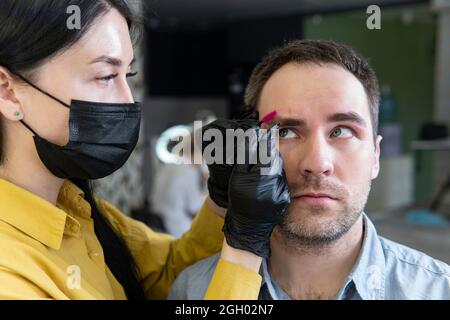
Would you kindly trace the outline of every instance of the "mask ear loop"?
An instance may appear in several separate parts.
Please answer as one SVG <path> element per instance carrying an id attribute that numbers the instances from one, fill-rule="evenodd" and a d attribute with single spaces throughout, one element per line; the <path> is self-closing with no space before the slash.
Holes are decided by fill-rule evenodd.
<path id="1" fill-rule="evenodd" d="M 32 132 L 35 136 L 39 137 L 39 136 L 29 125 L 25 123 L 23 119 L 21 120 L 20 120 L 23 125 Z"/>
<path id="2" fill-rule="evenodd" d="M 10 71 L 12 73 L 21 79 L 29 85 L 40 92 L 52 99 L 58 102 L 64 106 L 70 109 L 70 106 L 64 102 L 57 98 L 44 91 L 38 87 L 21 75 Z"/>
<path id="3" fill-rule="evenodd" d="M 44 91 L 35 85 L 30 81 L 21 75 L 10 70 L 9 70 L 11 73 L 18 77 L 32 87 L 50 98 L 58 102 L 64 106 L 70 109 L 70 106 L 65 103 L 59 99 L 55 97 Z M 23 119 L 21 120 L 20 120 L 23 125 L 32 132 L 35 136 L 39 137 L 39 136 L 28 124 L 27 125 Z"/>

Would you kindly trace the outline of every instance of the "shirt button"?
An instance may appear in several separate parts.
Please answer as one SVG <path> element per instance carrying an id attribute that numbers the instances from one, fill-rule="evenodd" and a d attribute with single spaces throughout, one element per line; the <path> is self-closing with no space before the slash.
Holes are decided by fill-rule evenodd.
<path id="1" fill-rule="evenodd" d="M 82 197 L 78 197 L 77 201 L 78 203 L 78 209 L 81 209 L 79 210 L 83 209 L 83 203 L 84 199 Z"/>

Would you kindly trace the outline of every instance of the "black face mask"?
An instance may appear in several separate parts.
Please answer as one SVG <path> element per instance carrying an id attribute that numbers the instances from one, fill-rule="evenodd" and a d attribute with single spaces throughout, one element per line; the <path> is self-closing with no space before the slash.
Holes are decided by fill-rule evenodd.
<path id="1" fill-rule="evenodd" d="M 128 159 L 136 145 L 139 137 L 141 114 L 140 102 L 119 104 L 90 102 L 86 101 L 72 100 L 70 106 L 39 88 L 23 77 L 18 75 L 23 80 L 37 90 L 70 109 L 69 126 L 70 133 L 68 145 L 64 146 L 59 146 L 52 143 L 39 136 L 35 131 L 22 120 L 21 122 L 34 134 L 34 141 L 39 157 L 44 164 L 55 176 L 65 179 L 97 179 L 105 177 L 122 167 Z"/>

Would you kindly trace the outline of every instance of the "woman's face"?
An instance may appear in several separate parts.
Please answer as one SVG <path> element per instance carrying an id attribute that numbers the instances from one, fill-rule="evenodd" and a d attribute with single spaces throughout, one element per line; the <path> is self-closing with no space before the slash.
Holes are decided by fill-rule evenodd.
<path id="1" fill-rule="evenodd" d="M 132 73 L 131 66 L 134 58 L 132 44 L 127 23 L 124 17 L 117 10 L 113 9 L 94 23 L 86 35 L 68 50 L 56 56 L 37 69 L 33 76 L 33 82 L 40 88 L 69 105 L 72 99 L 108 103 L 134 103 L 133 97 L 127 81 L 127 74 Z M 42 137 L 55 144 L 63 146 L 69 142 L 69 109 L 28 85 L 21 85 L 16 93 L 25 122 L 29 125 Z M 33 139 L 29 139 L 31 144 Z"/>

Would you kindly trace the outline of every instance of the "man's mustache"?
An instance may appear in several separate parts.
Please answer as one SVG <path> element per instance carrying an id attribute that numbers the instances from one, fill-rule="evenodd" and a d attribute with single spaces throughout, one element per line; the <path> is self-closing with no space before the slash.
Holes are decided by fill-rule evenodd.
<path id="1" fill-rule="evenodd" d="M 300 196 L 305 193 L 324 193 L 338 199 L 345 199 L 349 193 L 345 187 L 338 183 L 319 177 L 311 175 L 304 178 L 299 179 L 294 183 L 288 183 L 289 189 L 292 197 L 296 197 Z"/>

